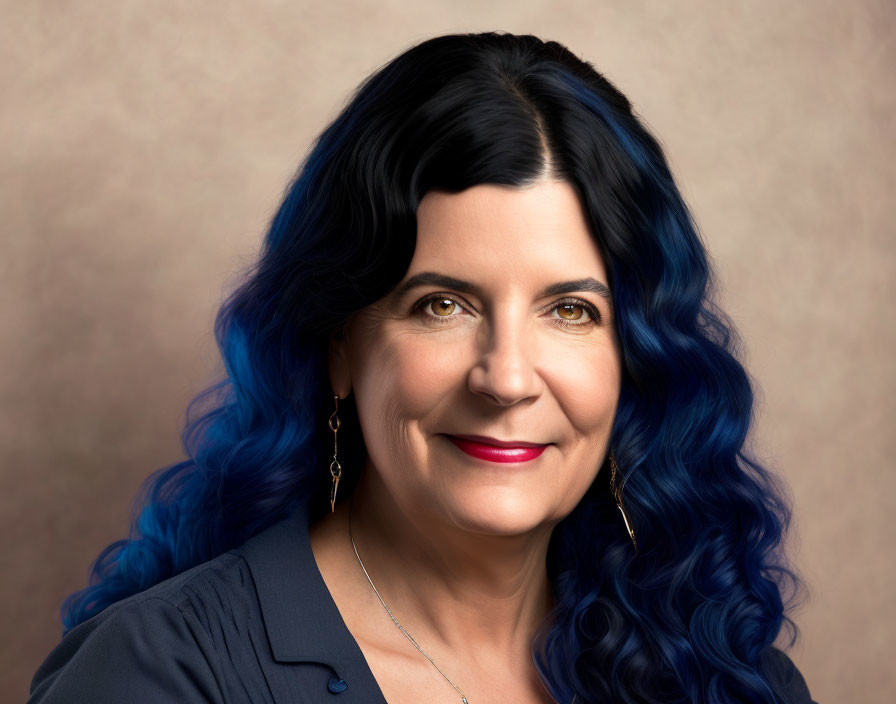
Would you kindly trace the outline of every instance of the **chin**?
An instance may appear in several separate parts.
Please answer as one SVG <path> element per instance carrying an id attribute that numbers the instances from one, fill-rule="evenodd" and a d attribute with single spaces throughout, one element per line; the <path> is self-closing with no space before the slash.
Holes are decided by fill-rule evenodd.
<path id="1" fill-rule="evenodd" d="M 501 536 L 523 535 L 539 528 L 550 522 L 553 512 L 543 502 L 533 501 L 531 496 L 520 496 L 520 492 L 509 489 L 503 490 L 489 486 L 487 496 L 478 497 L 469 496 L 449 507 L 443 509 L 449 514 L 451 522 L 463 529 L 478 534 Z"/>

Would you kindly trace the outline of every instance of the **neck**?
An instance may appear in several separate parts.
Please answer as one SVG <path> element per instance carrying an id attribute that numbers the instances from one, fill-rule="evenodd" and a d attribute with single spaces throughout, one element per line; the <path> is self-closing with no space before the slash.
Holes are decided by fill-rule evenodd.
<path id="1" fill-rule="evenodd" d="M 367 575 L 357 566 L 361 580 L 370 580 L 395 617 L 417 640 L 457 652 L 480 653 L 484 659 L 493 658 L 495 653 L 528 653 L 532 636 L 552 608 L 552 593 L 546 570 L 546 554 L 552 526 L 544 526 L 522 535 L 495 535 L 472 533 L 448 524 L 429 513 L 411 514 L 396 507 L 382 486 L 378 486 L 373 472 L 364 472 L 346 510 L 355 549 Z"/>

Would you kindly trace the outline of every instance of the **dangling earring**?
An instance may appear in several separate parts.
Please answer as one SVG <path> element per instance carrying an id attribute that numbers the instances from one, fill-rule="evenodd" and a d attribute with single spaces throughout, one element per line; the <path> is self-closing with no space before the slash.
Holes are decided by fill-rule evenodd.
<path id="1" fill-rule="evenodd" d="M 621 502 L 621 488 L 617 489 L 616 478 L 618 468 L 611 451 L 609 458 L 611 472 L 610 479 L 611 489 L 619 509 L 622 514 L 626 528 L 630 536 L 636 553 L 637 553 L 637 544 L 635 539 L 635 535 L 629 523 Z"/>
<path id="2" fill-rule="evenodd" d="M 335 512 L 335 503 L 338 485 L 342 472 L 342 468 L 337 458 L 337 432 L 340 426 L 340 420 L 337 414 L 339 396 L 334 394 L 334 399 L 335 409 L 328 419 L 329 426 L 334 434 L 334 456 L 329 469 L 332 479 L 330 491 L 330 496 L 331 512 Z"/>

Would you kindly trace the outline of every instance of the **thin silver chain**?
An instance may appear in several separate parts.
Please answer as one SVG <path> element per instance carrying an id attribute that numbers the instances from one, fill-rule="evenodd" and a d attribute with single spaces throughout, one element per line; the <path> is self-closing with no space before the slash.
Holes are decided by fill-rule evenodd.
<path id="1" fill-rule="evenodd" d="M 462 704 L 469 704 L 467 699 L 459 687 L 453 683 L 451 679 L 442 671 L 434 661 L 418 644 L 415 640 L 397 620 L 389 608 L 376 588 L 359 555 L 353 539 L 351 527 L 351 502 L 350 500 L 349 511 L 349 534 L 351 543 L 358 562 L 380 602 L 394 623 L 420 653 L 424 656 L 461 696 Z"/>

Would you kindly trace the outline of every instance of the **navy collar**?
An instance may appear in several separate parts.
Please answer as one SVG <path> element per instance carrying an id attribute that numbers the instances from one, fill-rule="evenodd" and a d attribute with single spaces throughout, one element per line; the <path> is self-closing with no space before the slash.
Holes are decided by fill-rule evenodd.
<path id="1" fill-rule="evenodd" d="M 380 701 L 385 702 L 360 648 L 348 629 L 317 566 L 310 544 L 308 510 L 300 506 L 287 517 L 261 532 L 231 552 L 242 556 L 249 566 L 255 585 L 267 634 L 274 659 L 279 662 L 313 662 L 328 666 L 340 677 L 365 691 L 379 693 Z"/>

